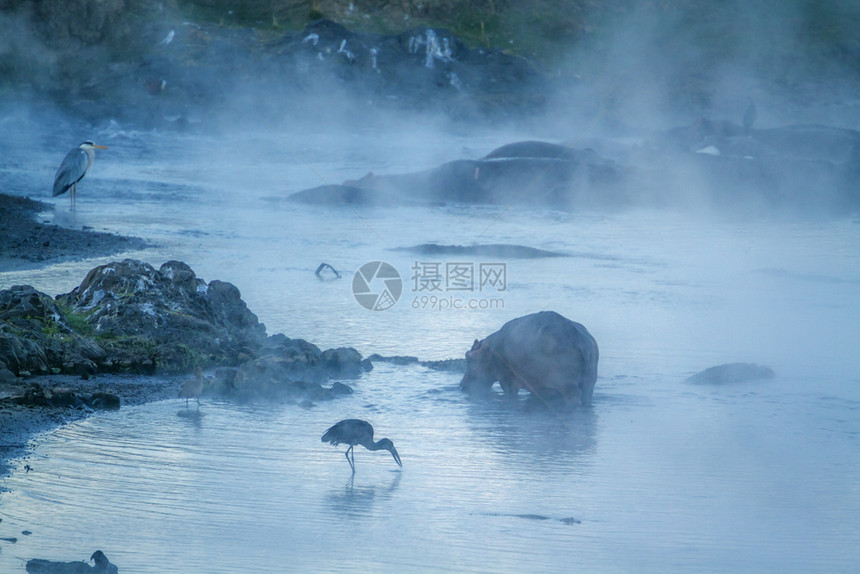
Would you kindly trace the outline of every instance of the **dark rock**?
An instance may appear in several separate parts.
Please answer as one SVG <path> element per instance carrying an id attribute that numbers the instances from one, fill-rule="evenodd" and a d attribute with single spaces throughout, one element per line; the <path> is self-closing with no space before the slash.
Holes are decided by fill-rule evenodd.
<path id="1" fill-rule="evenodd" d="M 0 365 L 20 376 L 25 372 L 36 373 L 47 373 L 60 357 L 56 356 L 58 352 L 62 353 L 62 341 L 64 337 L 74 332 L 66 321 L 59 307 L 49 296 L 39 292 L 30 286 L 14 286 L 9 289 L 0 291 Z"/>
<path id="2" fill-rule="evenodd" d="M 120 398 L 112 393 L 102 392 L 97 392 L 90 395 L 82 395 L 70 389 L 61 387 L 51 388 L 45 388 L 37 383 L 31 383 L 22 395 L 13 399 L 18 404 L 29 406 L 36 406 L 58 408 L 76 408 L 87 407 L 98 410 L 116 410 L 120 408 Z"/>
<path id="3" fill-rule="evenodd" d="M 265 328 L 247 308 L 235 286 L 215 280 L 206 285 L 185 263 L 170 260 L 158 270 L 143 262 L 128 259 L 97 267 L 90 271 L 82 283 L 69 294 L 58 296 L 57 301 L 86 318 L 86 322 L 103 341 L 106 358 L 101 362 L 107 370 L 153 373 L 157 370 L 168 372 L 184 372 L 199 362 L 235 363 L 256 355 L 266 342 Z"/>
<path id="4" fill-rule="evenodd" d="M 311 343 L 279 334 L 267 338 L 265 328 L 247 308 L 236 286 L 220 281 L 203 282 L 185 262 L 168 261 L 157 270 L 144 262 L 129 259 L 93 268 L 78 287 L 54 300 L 26 285 L 0 291 L 0 379 L 14 383 L 17 376 L 48 373 L 78 374 L 85 379 L 100 372 L 129 372 L 147 374 L 159 372 L 183 372 L 193 367 L 217 364 L 216 377 L 204 380 L 203 393 L 244 399 L 269 398 L 280 400 L 327 400 L 350 391 L 344 384 L 329 390 L 321 385 L 332 377 L 358 377 L 367 366 L 356 349 L 342 348 L 323 351 Z M 118 397 L 111 393 L 79 394 L 66 389 L 48 389 L 34 383 L 13 401 L 23 405 L 62 408 L 116 409 L 121 405 Z"/>
<path id="5" fill-rule="evenodd" d="M 120 409 L 121 403 L 120 398 L 112 393 L 104 392 L 96 392 L 85 399 L 86 404 L 90 407 L 96 410 L 116 410 Z"/>
<path id="6" fill-rule="evenodd" d="M 455 117 L 463 118 L 495 116 L 499 114 L 521 114 L 523 109 L 532 110 L 546 102 L 546 80 L 528 61 L 493 50 L 470 49 L 445 29 L 416 28 L 397 35 L 380 35 L 356 33 L 334 22 L 321 20 L 311 24 L 301 32 L 288 32 L 281 38 L 269 44 L 269 50 L 278 55 L 278 61 L 292 71 L 294 80 L 310 92 L 317 92 L 335 86 L 349 92 L 350 98 L 360 101 L 389 101 L 407 109 L 443 109 Z"/>
<path id="7" fill-rule="evenodd" d="M 68 389 L 53 389 L 49 395 L 49 406 L 64 408 L 75 407 L 79 407 L 86 402 L 75 393 Z"/>
<path id="8" fill-rule="evenodd" d="M 708 368 L 688 378 L 687 382 L 698 384 L 716 384 L 737 383 L 757 380 L 770 379 L 774 377 L 775 373 L 772 369 L 768 367 L 750 363 L 729 363 Z"/>
<path id="9" fill-rule="evenodd" d="M 314 382 L 300 381 L 288 382 L 285 386 L 287 394 L 293 398 L 304 397 L 310 400 L 318 400 L 316 401 L 330 400 L 334 398 L 334 394 L 330 388 L 325 388 L 321 384 Z"/>
<path id="10" fill-rule="evenodd" d="M 14 373 L 5 367 L 5 363 L 0 363 L 0 384 L 9 384 L 15 382 L 17 378 Z"/>
<path id="11" fill-rule="evenodd" d="M 353 348 L 342 347 L 340 348 L 330 349 L 323 351 L 320 357 L 321 366 L 328 372 L 330 377 L 335 378 L 341 377 L 348 378 L 354 378 L 359 376 L 363 372 L 361 355 Z"/>
<path id="12" fill-rule="evenodd" d="M 42 559 L 35 559 L 29 560 L 26 564 L 26 571 L 31 574 L 118 574 L 118 567 L 110 562 L 101 550 L 97 550 L 89 559 L 95 563 L 92 567 L 86 563 L 81 561 L 75 562 L 61 562 Z"/>
<path id="13" fill-rule="evenodd" d="M 433 370 L 449 372 L 466 372 L 466 359 L 445 359 L 447 360 L 427 361 L 423 361 L 419 364 Z"/>
<path id="14" fill-rule="evenodd" d="M 457 245 L 442 245 L 430 243 L 408 247 L 396 248 L 395 249 L 428 256 L 445 255 L 471 255 L 496 258 L 524 258 L 528 259 L 552 257 L 568 257 L 568 254 L 539 249 L 526 246 L 503 244 L 490 244 L 465 246 Z"/>
<path id="15" fill-rule="evenodd" d="M 347 395 L 354 393 L 353 389 L 347 385 L 339 382 L 334 382 L 331 387 L 331 393 L 336 396 Z"/>
<path id="16" fill-rule="evenodd" d="M 210 381 L 208 379 L 204 385 L 203 395 L 207 395 L 230 396 L 235 391 L 235 382 L 239 369 L 235 367 L 220 367 L 215 370 L 215 377 Z"/>
<path id="17" fill-rule="evenodd" d="M 319 361 L 318 348 L 302 340 L 289 340 L 290 344 L 280 347 L 285 351 L 280 354 L 268 354 L 241 365 L 238 369 L 232 387 L 227 394 L 242 400 L 251 400 L 262 399 L 284 401 L 300 401 L 304 399 L 312 401 L 324 401 L 353 392 L 351 388 L 341 383 L 335 382 L 330 389 L 321 385 L 331 374 L 330 370 Z"/>
<path id="18" fill-rule="evenodd" d="M 373 362 L 388 362 L 397 365 L 405 365 L 418 363 L 418 358 L 413 356 L 384 356 L 377 354 L 372 354 L 367 359 Z"/>

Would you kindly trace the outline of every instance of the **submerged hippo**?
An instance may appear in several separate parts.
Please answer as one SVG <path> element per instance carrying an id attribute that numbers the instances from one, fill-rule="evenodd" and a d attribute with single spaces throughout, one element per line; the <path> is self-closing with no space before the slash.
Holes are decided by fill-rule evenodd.
<path id="1" fill-rule="evenodd" d="M 475 340 L 471 350 L 466 353 L 467 368 L 460 385 L 465 391 L 487 391 L 498 380 L 506 396 L 516 397 L 519 389 L 526 389 L 542 400 L 560 400 L 569 405 L 590 405 L 597 376 L 598 352 L 597 343 L 584 326 L 551 311 L 545 311 L 510 320 L 499 330 L 481 341 Z"/>

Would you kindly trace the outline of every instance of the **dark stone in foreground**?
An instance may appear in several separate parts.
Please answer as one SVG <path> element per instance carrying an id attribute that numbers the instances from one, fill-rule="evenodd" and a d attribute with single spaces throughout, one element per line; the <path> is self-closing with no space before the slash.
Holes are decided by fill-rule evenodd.
<path id="1" fill-rule="evenodd" d="M 333 389 L 321 386 L 330 379 L 359 377 L 366 367 L 355 348 L 321 349 L 311 343 L 279 334 L 267 338 L 265 327 L 247 307 L 235 285 L 217 280 L 203 282 L 186 263 L 171 260 L 157 269 L 145 263 L 128 259 L 93 268 L 75 290 L 54 299 L 28 286 L 17 286 L 0 291 L 0 382 L 14 385 L 17 377 L 54 373 L 78 375 L 85 379 L 99 373 L 133 373 L 144 374 L 188 372 L 195 367 L 219 367 L 215 378 L 204 381 L 204 393 L 245 399 L 326 400 L 352 391 L 345 384 Z M 68 409 L 119 409 L 121 399 L 108 392 L 86 394 L 59 387 L 46 389 L 34 383 L 17 398 L 15 404 Z"/>
<path id="2" fill-rule="evenodd" d="M 145 263 L 128 259 L 94 268 L 79 286 L 70 293 L 56 297 L 58 302 L 85 319 L 86 324 L 98 338 L 106 355 L 100 367 L 107 370 L 146 372 L 166 371 L 181 372 L 187 371 L 197 364 L 233 364 L 256 355 L 266 340 L 265 328 L 247 308 L 237 288 L 231 284 L 214 280 L 207 285 L 183 262 L 169 261 L 157 270 Z"/>
<path id="3" fill-rule="evenodd" d="M 772 369 L 768 367 L 750 363 L 729 363 L 708 368 L 688 378 L 687 382 L 698 384 L 720 384 L 745 382 L 755 380 L 770 379 L 774 377 L 775 373 Z"/>

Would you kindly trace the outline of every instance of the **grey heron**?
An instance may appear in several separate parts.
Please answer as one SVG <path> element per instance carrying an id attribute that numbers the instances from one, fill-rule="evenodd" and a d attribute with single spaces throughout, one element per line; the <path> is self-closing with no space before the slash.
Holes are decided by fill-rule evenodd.
<path id="1" fill-rule="evenodd" d="M 355 471 L 354 460 L 354 445 L 362 445 L 367 449 L 373 451 L 384 449 L 390 452 L 398 466 L 402 466 L 400 458 L 391 440 L 387 438 L 374 442 L 373 437 L 374 430 L 371 424 L 365 421 L 357 419 L 346 419 L 339 422 L 327 430 L 321 438 L 321 442 L 328 442 L 334 446 L 343 443 L 350 445 L 345 454 L 354 474 Z M 352 459 L 349 458 L 352 451 Z"/>
<path id="2" fill-rule="evenodd" d="M 106 146 L 97 145 L 91 141 L 85 141 L 68 153 L 63 160 L 56 174 L 53 189 L 53 196 L 55 197 L 62 194 L 71 189 L 70 196 L 70 206 L 74 209 L 75 199 L 76 185 L 84 176 L 94 161 L 95 154 L 94 149 L 107 149 Z"/>
<path id="3" fill-rule="evenodd" d="M 181 398 L 186 398 L 186 408 L 188 408 L 188 402 L 189 398 L 196 398 L 199 407 L 200 402 L 199 397 L 203 389 L 204 379 L 202 369 L 198 366 L 194 371 L 194 378 L 184 382 L 178 396 Z"/>

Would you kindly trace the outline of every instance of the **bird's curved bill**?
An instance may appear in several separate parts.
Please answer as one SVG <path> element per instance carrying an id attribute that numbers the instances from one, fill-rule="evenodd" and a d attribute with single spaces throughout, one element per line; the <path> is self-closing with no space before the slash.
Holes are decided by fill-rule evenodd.
<path id="1" fill-rule="evenodd" d="M 390 450 L 391 453 L 394 459 L 398 465 L 402 467 L 402 463 L 398 453 L 397 452 L 396 447 L 395 449 L 393 445 Z"/>

